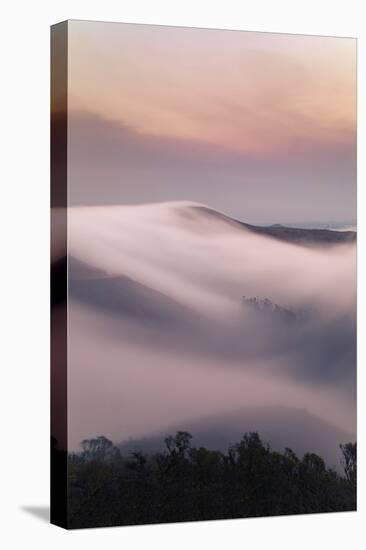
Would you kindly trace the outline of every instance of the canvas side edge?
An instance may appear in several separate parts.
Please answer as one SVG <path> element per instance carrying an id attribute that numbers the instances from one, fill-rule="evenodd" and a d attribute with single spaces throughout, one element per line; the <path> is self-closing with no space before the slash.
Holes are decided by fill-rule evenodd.
<path id="1" fill-rule="evenodd" d="M 67 529 L 67 337 L 67 97 L 68 81 L 67 77 L 68 67 L 68 21 L 51 26 L 51 176 L 51 303 L 51 448 L 50 522 Z"/>

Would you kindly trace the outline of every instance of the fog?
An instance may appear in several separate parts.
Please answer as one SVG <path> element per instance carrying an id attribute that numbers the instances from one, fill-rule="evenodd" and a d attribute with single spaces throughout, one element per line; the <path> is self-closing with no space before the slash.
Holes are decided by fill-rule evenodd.
<path id="1" fill-rule="evenodd" d="M 248 407 L 283 406 L 304 409 L 353 435 L 355 431 L 355 330 L 356 244 L 300 246 L 252 233 L 224 214 L 188 201 L 129 206 L 73 207 L 68 212 L 69 264 L 69 345 L 68 349 L 69 447 L 76 448 L 81 439 L 102 434 L 116 441 L 152 435 L 174 424 Z M 251 306 L 252 297 L 270 301 L 269 310 Z"/>

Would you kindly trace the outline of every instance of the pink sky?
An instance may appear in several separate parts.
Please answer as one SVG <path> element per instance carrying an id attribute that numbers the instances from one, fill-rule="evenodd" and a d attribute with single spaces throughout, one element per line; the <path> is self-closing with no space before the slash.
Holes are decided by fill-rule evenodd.
<path id="1" fill-rule="evenodd" d="M 331 146 L 352 146 L 355 140 L 356 94 L 356 39 L 169 27 L 158 26 L 71 21 L 69 35 L 69 110 L 85 110 L 111 120 L 123 122 L 143 134 L 184 138 L 214 143 L 233 150 L 253 153 L 264 152 L 280 156 L 296 145 L 306 148 L 315 144 Z"/>
<path id="2" fill-rule="evenodd" d="M 135 204 L 177 200 L 193 200 L 223 211 L 242 220 L 257 223 L 356 223 L 356 39 L 327 37 L 79 21 L 70 21 L 68 35 L 69 205 Z"/>

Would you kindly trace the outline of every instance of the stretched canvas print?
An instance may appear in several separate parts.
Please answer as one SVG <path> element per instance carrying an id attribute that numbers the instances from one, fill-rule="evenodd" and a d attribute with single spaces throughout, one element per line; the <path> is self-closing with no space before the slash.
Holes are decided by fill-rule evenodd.
<path id="1" fill-rule="evenodd" d="M 51 522 L 67 528 L 78 528 L 346 511 L 356 510 L 356 39 L 81 21 L 69 21 L 52 26 L 51 206 L 52 220 L 52 381 Z"/>

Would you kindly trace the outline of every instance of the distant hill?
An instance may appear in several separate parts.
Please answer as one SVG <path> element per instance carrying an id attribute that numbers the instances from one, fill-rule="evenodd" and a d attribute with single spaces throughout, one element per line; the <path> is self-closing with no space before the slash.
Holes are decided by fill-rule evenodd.
<path id="1" fill-rule="evenodd" d="M 172 299 L 155 290 L 123 276 L 111 276 L 71 256 L 68 261 L 69 269 L 69 291 L 70 297 L 103 310 L 114 316 L 123 316 L 149 323 L 164 324 L 168 325 L 178 319 L 182 320 L 189 315 L 192 316 L 192 311 L 188 312 L 185 307 Z"/>
<path id="2" fill-rule="evenodd" d="M 245 408 L 232 412 L 201 419 L 183 422 L 150 437 L 129 440 L 122 442 L 119 446 L 122 454 L 128 454 L 138 449 L 150 453 L 160 451 L 165 447 L 164 438 L 179 431 L 187 431 L 193 435 L 192 446 L 198 447 L 202 446 L 213 450 L 227 451 L 229 446 L 239 441 L 243 433 L 253 431 L 258 432 L 261 438 L 270 444 L 273 449 L 283 451 L 285 447 L 289 447 L 301 457 L 305 452 L 314 452 L 322 456 L 329 466 L 335 466 L 339 471 L 340 463 L 339 444 L 355 440 L 355 435 L 344 431 L 312 414 L 302 409 L 283 407 L 255 407 L 251 408 Z"/>
<path id="3" fill-rule="evenodd" d="M 287 227 L 278 224 L 264 227 L 239 222 L 246 228 L 255 233 L 274 238 L 286 242 L 302 245 L 315 245 L 338 244 L 354 242 L 356 241 L 356 231 L 341 231 L 322 229 L 308 229 Z"/>
<path id="4" fill-rule="evenodd" d="M 342 231 L 323 229 L 288 227 L 280 224 L 276 224 L 268 226 L 258 226 L 234 219 L 222 213 L 207 207 L 193 204 L 185 207 L 185 212 L 189 211 L 196 211 L 208 217 L 213 217 L 229 224 L 237 224 L 254 233 L 273 238 L 286 242 L 306 246 L 340 244 L 344 243 L 355 242 L 357 236 L 355 231 Z"/>

